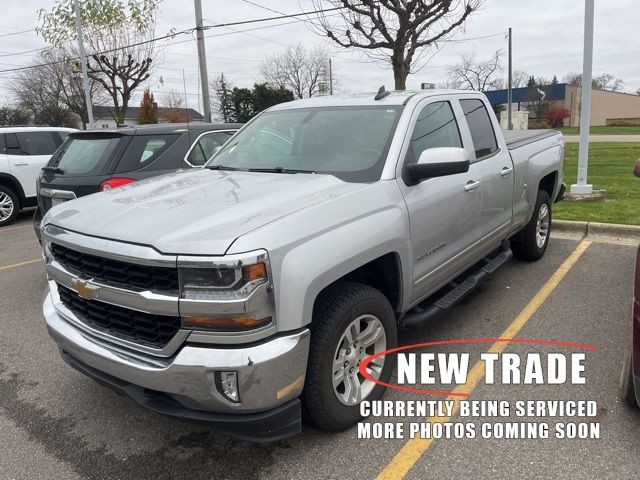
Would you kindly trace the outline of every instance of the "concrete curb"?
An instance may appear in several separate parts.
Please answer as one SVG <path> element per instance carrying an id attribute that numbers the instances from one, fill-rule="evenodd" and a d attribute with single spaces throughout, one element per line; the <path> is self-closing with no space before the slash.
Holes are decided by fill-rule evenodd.
<path id="1" fill-rule="evenodd" d="M 593 235 L 597 235 L 615 237 L 636 238 L 640 239 L 640 226 L 631 225 L 613 224 L 595 222 L 579 221 L 552 220 L 552 230 L 560 232 L 581 234 L 585 236 Z"/>

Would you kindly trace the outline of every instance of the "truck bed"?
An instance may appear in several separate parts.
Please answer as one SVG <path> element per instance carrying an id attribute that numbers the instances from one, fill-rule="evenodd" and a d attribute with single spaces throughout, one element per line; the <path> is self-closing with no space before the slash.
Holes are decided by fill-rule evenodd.
<path id="1" fill-rule="evenodd" d="M 534 142 L 560 133 L 557 131 L 549 129 L 543 130 L 503 130 L 503 132 L 507 146 L 509 150 L 515 149 Z"/>

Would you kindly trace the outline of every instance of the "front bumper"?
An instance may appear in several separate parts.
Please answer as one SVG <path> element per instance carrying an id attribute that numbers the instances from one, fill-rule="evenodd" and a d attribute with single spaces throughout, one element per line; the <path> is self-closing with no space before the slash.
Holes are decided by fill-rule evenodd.
<path id="1" fill-rule="evenodd" d="M 305 329 L 284 335 L 257 344 L 218 347 L 186 344 L 170 358 L 160 358 L 138 353 L 96 338 L 72 325 L 55 309 L 51 295 L 47 292 L 43 305 L 43 314 L 50 335 L 60 348 L 64 360 L 91 377 L 125 394 L 141 404 L 161 413 L 187 419 L 207 422 L 243 438 L 268 441 L 298 433 L 301 427 L 299 402 L 297 398 L 301 393 L 304 382 L 309 345 L 309 331 Z M 219 371 L 237 371 L 240 402 L 235 404 L 220 393 L 215 384 L 215 374 Z"/>

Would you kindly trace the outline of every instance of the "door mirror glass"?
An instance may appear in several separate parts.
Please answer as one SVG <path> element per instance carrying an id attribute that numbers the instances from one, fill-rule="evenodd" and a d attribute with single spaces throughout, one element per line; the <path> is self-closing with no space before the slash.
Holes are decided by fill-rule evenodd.
<path id="1" fill-rule="evenodd" d="M 441 147 L 428 149 L 422 152 L 417 163 L 407 165 L 407 171 L 411 179 L 416 183 L 429 178 L 451 175 L 468 172 L 470 163 L 468 152 L 464 148 L 448 147 Z"/>
<path id="2" fill-rule="evenodd" d="M 635 164 L 634 171 L 634 175 L 638 177 L 640 177 L 640 160 L 638 160 Z"/>

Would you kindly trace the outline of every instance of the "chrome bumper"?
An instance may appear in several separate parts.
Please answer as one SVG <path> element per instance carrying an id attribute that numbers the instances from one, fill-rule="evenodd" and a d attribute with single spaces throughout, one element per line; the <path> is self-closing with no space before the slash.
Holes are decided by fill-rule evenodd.
<path id="1" fill-rule="evenodd" d="M 222 348 L 207 346 L 184 345 L 173 357 L 165 358 L 139 354 L 96 338 L 74 326 L 57 313 L 51 294 L 48 290 L 43 303 L 43 314 L 50 335 L 62 350 L 89 367 L 133 385 L 166 394 L 187 409 L 223 413 L 245 413 L 265 411 L 283 404 L 299 396 L 304 383 L 309 346 L 309 330 L 305 329 L 256 344 Z M 215 383 L 215 371 L 237 371 L 241 403 L 231 402 L 219 393 Z"/>

